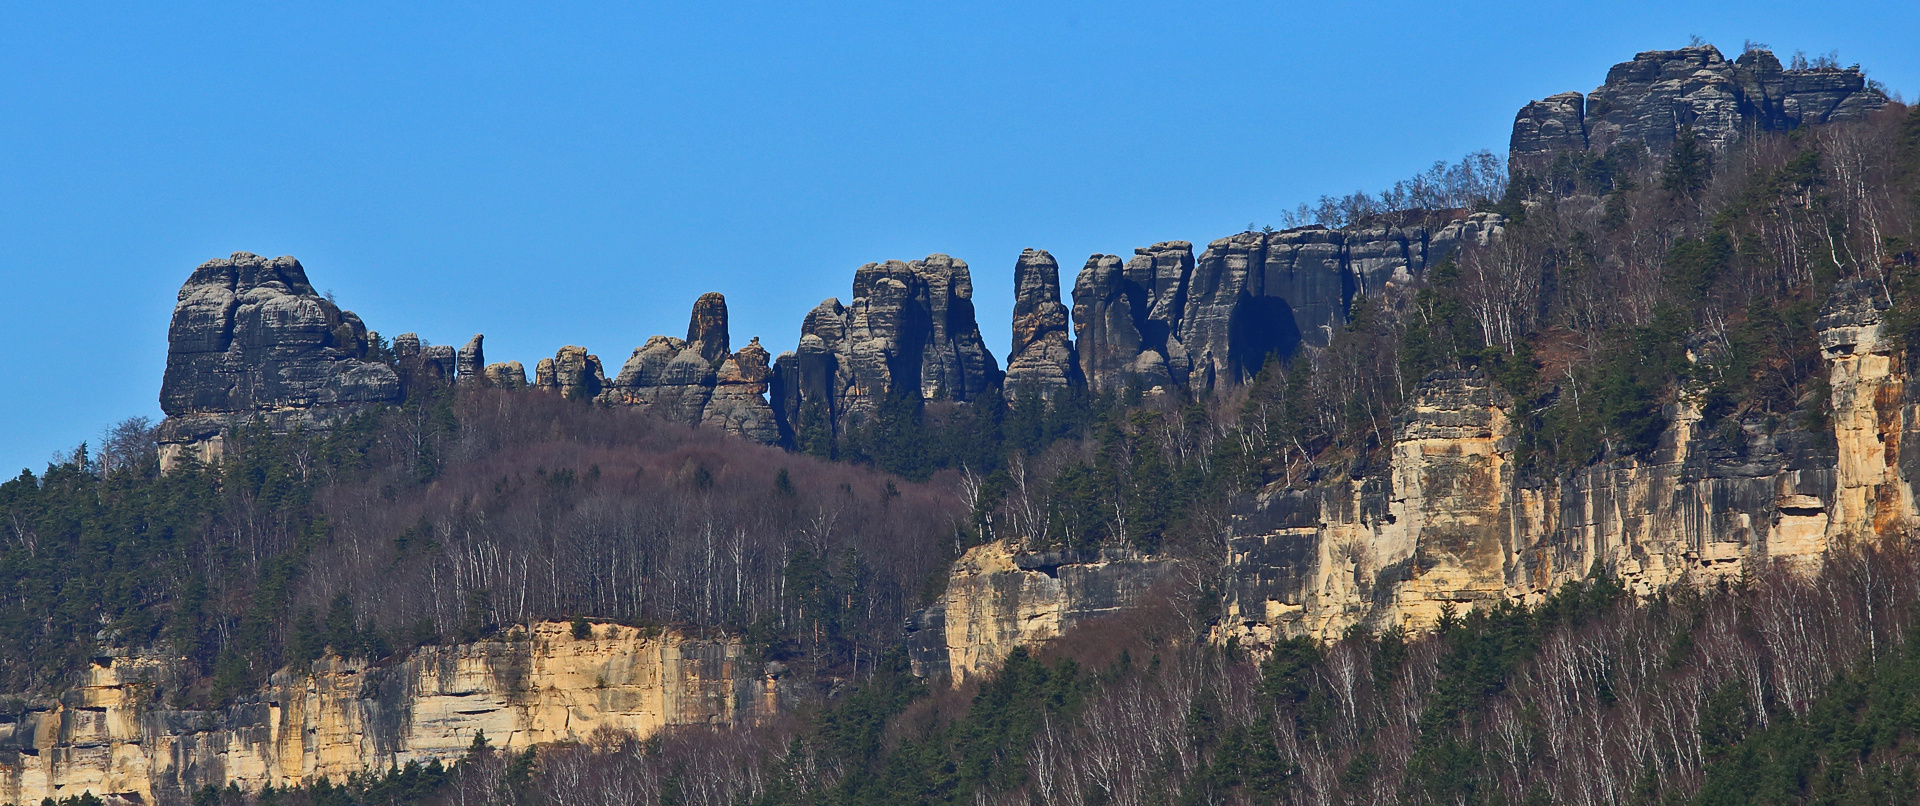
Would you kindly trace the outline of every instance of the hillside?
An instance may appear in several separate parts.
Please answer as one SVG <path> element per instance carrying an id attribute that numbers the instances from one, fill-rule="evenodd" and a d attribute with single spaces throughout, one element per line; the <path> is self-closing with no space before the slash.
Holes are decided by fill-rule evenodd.
<path id="1" fill-rule="evenodd" d="M 946 254 L 860 266 L 849 294 L 807 311 L 794 352 L 734 345 L 722 294 L 695 300 L 685 337 L 654 336 L 613 371 L 586 347 L 567 345 L 533 367 L 485 360 L 483 335 L 458 348 L 379 334 L 314 286 L 300 261 L 238 253 L 195 268 L 174 309 L 160 423 L 122 422 L 102 444 L 0 486 L 0 803 L 97 796 L 126 802 L 1121 803 L 1619 803 L 1883 800 L 1911 791 L 1915 499 L 1920 393 L 1908 389 L 1920 326 L 1920 116 L 1851 69 L 1699 47 L 1637 54 L 1590 93 L 1555 94 L 1518 111 L 1507 158 L 1478 153 L 1387 188 L 1292 211 L 1290 227 L 1092 255 L 1069 285 L 1051 253 L 1030 248 L 1015 260 L 1012 352 L 1001 366 L 980 337 L 970 265 Z"/>

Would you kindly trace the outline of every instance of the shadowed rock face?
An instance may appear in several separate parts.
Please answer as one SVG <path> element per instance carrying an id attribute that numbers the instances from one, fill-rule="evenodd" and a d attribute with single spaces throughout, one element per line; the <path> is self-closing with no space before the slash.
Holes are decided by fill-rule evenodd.
<path id="1" fill-rule="evenodd" d="M 209 462 L 219 456 L 223 430 L 242 418 L 261 417 L 274 429 L 321 428 L 368 405 L 399 401 L 404 389 L 395 369 L 369 356 L 368 332 L 361 320 L 315 292 L 298 261 L 288 256 L 270 259 L 239 251 L 230 257 L 199 265 L 181 289 L 169 332 L 169 354 L 159 402 L 167 418 L 160 431 L 162 464 L 169 467 L 191 454 Z"/>
<path id="2" fill-rule="evenodd" d="M 797 350 L 780 355 L 773 369 L 774 401 L 788 432 L 816 426 L 836 435 L 860 424 L 890 395 L 917 395 L 922 399 L 975 400 L 1000 384 L 1002 376 L 997 363 L 984 344 L 973 312 L 971 276 L 965 263 L 940 253 L 910 263 L 896 260 L 863 265 L 855 272 L 852 303 L 843 306 L 837 298 L 824 301 L 806 316 Z"/>
<path id="3" fill-rule="evenodd" d="M 1725 149 L 1748 127 L 1782 132 L 1799 126 L 1861 117 L 1887 103 L 1884 95 L 1867 87 L 1865 77 L 1858 69 L 1819 68 L 1786 71 L 1772 52 L 1753 50 L 1730 62 L 1710 44 L 1669 51 L 1648 51 L 1611 68 L 1603 85 L 1583 98 L 1579 93 L 1564 93 L 1527 104 L 1517 114 L 1510 143 L 1510 169 L 1516 174 L 1543 171 L 1561 154 L 1585 151 L 1603 152 L 1621 145 L 1662 157 L 1669 152 L 1682 126 L 1689 126 L 1710 148 Z"/>
<path id="4" fill-rule="evenodd" d="M 707 293 L 696 301 L 689 322 L 687 340 L 657 335 L 635 350 L 614 379 L 595 398 L 604 404 L 642 407 L 668 419 L 690 425 L 708 425 L 764 443 L 778 442 L 779 432 L 773 412 L 764 397 L 770 372 L 766 353 L 756 339 L 737 353 L 730 352 L 728 311 L 723 294 Z"/>
<path id="5" fill-rule="evenodd" d="M 1069 337 L 1069 310 L 1061 301 L 1058 264 L 1045 250 L 1026 249 L 1017 261 L 1014 274 L 1015 296 L 1012 324 L 1012 338 L 1003 391 L 1011 399 L 1030 392 L 1048 400 L 1066 391 L 1084 388 L 1075 348 Z"/>
<path id="6" fill-rule="evenodd" d="M 1117 256 L 1097 255 L 1091 257 L 1076 279 L 1073 293 L 1075 334 L 1089 388 L 1097 392 L 1138 387 L 1142 392 L 1158 388 L 1169 390 L 1185 385 L 1188 367 L 1187 352 L 1178 339 L 1179 318 L 1184 311 L 1186 288 L 1195 266 L 1190 242 L 1170 241 L 1135 250 L 1135 255 L 1123 264 Z"/>
<path id="7" fill-rule="evenodd" d="M 1290 357 L 1300 346 L 1327 347 L 1335 331 L 1346 324 L 1357 296 L 1390 297 L 1407 289 L 1432 266 L 1465 243 L 1486 244 L 1505 224 L 1500 215 L 1480 213 L 1451 217 L 1428 215 L 1435 223 L 1400 226 L 1375 225 L 1336 230 L 1316 226 L 1271 233 L 1247 232 L 1213 241 L 1196 261 L 1187 242 L 1168 242 L 1141 249 L 1123 267 L 1114 255 L 1094 255 L 1082 270 L 1074 286 L 1074 330 L 1088 387 L 1094 392 L 1185 388 L 1197 394 L 1248 381 L 1269 356 Z"/>

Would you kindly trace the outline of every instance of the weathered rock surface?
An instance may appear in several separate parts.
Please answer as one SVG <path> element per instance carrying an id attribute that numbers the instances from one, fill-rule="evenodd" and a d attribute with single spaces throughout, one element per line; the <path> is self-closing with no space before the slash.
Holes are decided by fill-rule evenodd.
<path id="1" fill-rule="evenodd" d="M 687 340 L 655 335 L 635 351 L 597 399 L 605 404 L 641 407 L 674 421 L 695 425 L 706 425 L 764 443 L 777 443 L 780 435 L 774 413 L 764 396 L 770 373 L 766 352 L 755 339 L 738 353 L 731 352 L 728 313 L 723 295 L 709 292 L 697 300 L 690 317 Z"/>
<path id="2" fill-rule="evenodd" d="M 369 406 L 401 400 L 402 380 L 392 367 L 369 356 L 368 332 L 361 320 L 315 292 L 299 262 L 291 257 L 265 258 L 244 252 L 200 265 L 181 289 L 169 331 L 168 361 L 159 400 L 166 417 L 159 433 L 162 467 L 171 467 L 189 455 L 208 462 L 219 458 L 224 431 L 239 422 L 259 417 L 277 430 L 324 428 L 337 419 Z"/>
<path id="3" fill-rule="evenodd" d="M 1429 627 L 1446 605 L 1464 609 L 1505 600 L 1536 601 L 1601 562 L 1642 594 L 1682 580 L 1709 581 L 1777 560 L 1812 568 L 1836 536 L 1870 538 L 1902 534 L 1918 522 L 1907 468 L 1920 467 L 1920 456 L 1906 448 L 1917 410 L 1892 350 L 1880 334 L 1880 299 L 1867 287 L 1842 283 L 1817 326 L 1828 359 L 1832 432 L 1768 431 L 1755 421 L 1731 437 L 1702 429 L 1698 411 L 1684 401 L 1668 407 L 1669 426 L 1651 457 L 1619 459 L 1551 480 L 1524 480 L 1515 473 L 1508 401 L 1473 373 L 1439 373 L 1420 384 L 1413 406 L 1398 425 L 1387 471 L 1302 489 L 1276 486 L 1244 504 L 1236 516 L 1229 549 L 1232 582 L 1219 635 L 1257 644 L 1287 633 L 1334 637 L 1350 625 Z"/>
<path id="4" fill-rule="evenodd" d="M 1155 586 L 1172 579 L 1177 564 L 1172 560 L 1113 549 L 1085 552 L 1016 553 L 1002 541 L 972 548 L 953 566 L 945 593 L 932 605 L 909 617 L 907 640 L 913 672 L 919 676 L 945 676 L 956 686 L 970 678 L 992 672 L 1016 646 L 1033 645 L 1061 635 L 1079 623 L 1134 607 Z"/>
<path id="5" fill-rule="evenodd" d="M 464 347 L 459 350 L 457 358 L 457 382 L 463 385 L 488 385 L 483 346 L 484 334 L 475 334 Z"/>
<path id="6" fill-rule="evenodd" d="M 396 368 L 401 381 L 403 397 L 415 391 L 451 386 L 455 382 L 457 359 L 453 347 L 445 345 L 424 345 L 416 333 L 404 333 L 394 338 L 392 345 Z"/>
<path id="7" fill-rule="evenodd" d="M 1024 394 L 1034 394 L 1045 399 L 1085 387 L 1077 354 L 1070 337 L 1069 309 L 1062 303 L 1058 264 L 1047 251 L 1026 249 L 1016 263 L 1014 277 L 1015 299 L 1012 323 L 1012 337 L 1003 391 L 1011 399 Z"/>
<path id="8" fill-rule="evenodd" d="M 1824 309 L 1816 329 L 1829 366 L 1831 431 L 1769 430 L 1761 421 L 1708 430 L 1686 397 L 1666 409 L 1668 425 L 1652 455 L 1618 459 L 1543 480 L 1518 473 L 1510 400 L 1476 371 L 1439 372 L 1423 379 L 1397 423 L 1384 467 L 1354 469 L 1319 482 L 1280 482 L 1236 504 L 1229 527 L 1222 615 L 1212 637 L 1258 650 L 1281 636 L 1337 637 L 1350 627 L 1426 629 L 1443 614 L 1510 601 L 1536 603 L 1600 564 L 1642 596 L 1675 583 L 1711 584 L 1776 561 L 1812 571 L 1836 538 L 1872 539 L 1906 535 L 1920 523 L 1909 473 L 1920 466 L 1920 397 L 1907 390 L 1902 359 L 1881 330 L 1886 302 L 1872 284 L 1842 282 Z M 965 679 L 997 664 L 1012 648 L 1053 638 L 1078 614 L 1129 606 L 1156 572 L 1142 570 L 1158 558 L 1044 558 L 993 545 L 975 549 L 954 565 L 945 596 L 909 621 L 909 641 L 916 672 Z"/>
<path id="9" fill-rule="evenodd" d="M 493 388 L 512 389 L 519 389 L 528 387 L 527 376 L 523 365 L 518 360 L 485 365 L 484 374 L 485 384 Z"/>
<path id="10" fill-rule="evenodd" d="M 1510 143 L 1510 169 L 1516 174 L 1546 170 L 1559 155 L 1589 150 L 1603 153 L 1619 144 L 1665 158 L 1683 126 L 1689 126 L 1710 148 L 1725 149 L 1748 127 L 1779 132 L 1806 125 L 1861 117 L 1887 103 L 1886 97 L 1866 84 L 1865 76 L 1857 69 L 1818 68 L 1786 71 L 1772 52 L 1752 50 L 1731 63 L 1710 44 L 1669 51 L 1648 51 L 1611 68 L 1603 85 L 1583 98 L 1577 93 L 1565 93 L 1527 104 L 1517 114 Z"/>
<path id="11" fill-rule="evenodd" d="M 745 723 L 772 716 L 781 705 L 781 683 L 748 664 L 739 642 L 652 635 L 619 625 L 596 625 L 591 638 L 574 639 L 566 622 L 547 622 L 516 638 L 462 645 L 422 647 L 399 663 L 375 667 L 359 660 L 321 659 L 308 670 L 279 672 L 257 695 L 215 711 L 172 710 L 164 705 L 180 660 L 157 654 L 122 652 L 93 663 L 83 684 L 55 700 L 30 701 L 18 719 L 0 722 L 0 803 L 33 803 L 90 793 L 140 803 L 184 799 L 203 787 L 280 788 L 435 759 L 456 760 L 481 730 L 495 747 L 522 749 L 533 744 L 584 740 L 601 727 L 647 737 L 671 725 Z"/>
<path id="12" fill-rule="evenodd" d="M 1324 347 L 1347 321 L 1356 296 L 1388 297 L 1409 288 L 1432 266 L 1465 243 L 1485 244 L 1505 226 L 1497 214 L 1425 215 L 1429 222 L 1395 226 L 1376 224 L 1337 230 L 1316 226 L 1271 233 L 1247 232 L 1216 240 L 1195 261 L 1187 242 L 1169 242 L 1142 249 L 1123 268 L 1115 256 L 1094 255 L 1080 273 L 1074 289 L 1074 329 L 1089 388 L 1095 391 L 1187 388 L 1199 395 L 1221 385 L 1238 385 L 1255 375 L 1269 355 L 1289 356 L 1301 346 Z"/>
<path id="13" fill-rule="evenodd" d="M 1184 313 L 1186 289 L 1195 267 L 1191 243 L 1173 240 L 1138 249 L 1123 265 L 1115 255 L 1094 255 L 1077 277 L 1073 292 L 1075 337 L 1090 390 L 1101 392 L 1136 387 L 1142 391 L 1185 387 L 1189 365 L 1186 349 L 1178 340 L 1179 317 Z"/>
<path id="14" fill-rule="evenodd" d="M 559 394 L 570 399 L 594 399 L 608 384 L 598 356 L 589 354 L 583 346 L 567 345 L 559 349 L 553 358 L 543 358 L 536 364 L 534 388 Z"/>
<path id="15" fill-rule="evenodd" d="M 891 395 L 917 395 L 922 399 L 975 400 L 1000 384 L 1003 373 L 982 340 L 974 312 L 970 274 L 965 263 L 940 253 L 921 260 L 864 264 L 855 273 L 852 304 L 842 305 L 837 298 L 824 301 L 806 316 L 798 349 L 781 355 L 773 367 L 774 403 L 789 434 L 812 422 L 836 435 L 858 425 Z"/>

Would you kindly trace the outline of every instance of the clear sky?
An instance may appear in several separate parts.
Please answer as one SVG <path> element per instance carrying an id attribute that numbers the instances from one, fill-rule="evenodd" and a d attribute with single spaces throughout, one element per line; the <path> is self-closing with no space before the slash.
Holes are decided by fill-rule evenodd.
<path id="1" fill-rule="evenodd" d="M 847 297 L 853 269 L 865 262 L 946 252 L 971 264 L 983 332 L 1004 364 L 1011 304 L 1011 268 L 1022 247 L 1050 249 L 1069 284 L 1086 257 L 1174 239 L 1202 242 L 1280 219 L 1280 210 L 1325 194 L 1370 189 L 1477 148 L 1504 151 L 1514 112 L 1529 99 L 1598 86 L 1611 64 L 1700 35 L 1733 55 L 1745 39 L 1841 57 L 1910 98 L 1920 93 L 1920 13 L 1911 2 L 1283 4 L 999 3 L 895 4 L 381 4 L 9 4 L 0 14 L 0 337 L 11 365 L 0 378 L 0 468 L 34 467 L 128 415 L 159 417 L 157 402 L 174 293 L 196 264 L 240 250 L 300 258 L 314 283 L 379 331 L 457 345 L 484 331 L 489 359 L 533 363 L 565 343 L 588 346 L 614 371 L 651 333 L 683 334 L 692 300 L 711 289 L 728 296 L 736 346 L 757 334 L 773 353 L 792 347 L 803 313 L 826 296 Z"/>

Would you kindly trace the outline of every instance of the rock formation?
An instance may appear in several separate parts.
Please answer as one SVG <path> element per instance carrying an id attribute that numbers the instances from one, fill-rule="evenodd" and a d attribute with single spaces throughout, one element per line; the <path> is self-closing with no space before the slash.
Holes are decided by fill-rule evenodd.
<path id="1" fill-rule="evenodd" d="M 589 354 L 583 346 L 567 345 L 559 349 L 553 358 L 543 358 L 536 364 L 534 388 L 559 394 L 569 399 L 594 399 L 608 384 L 598 356 Z"/>
<path id="2" fill-rule="evenodd" d="M 487 386 L 506 389 L 520 389 L 528 386 L 526 373 L 523 365 L 518 360 L 485 365 L 484 374 L 484 381 Z"/>
<path id="3" fill-rule="evenodd" d="M 998 541 L 973 548 L 954 564 L 945 593 L 934 604 L 910 616 L 906 641 L 914 674 L 922 677 L 944 676 L 957 686 L 969 678 L 990 672 L 1017 646 L 1036 644 L 1061 635 L 1078 624 L 1134 606 L 1154 587 L 1173 578 L 1177 563 L 1163 557 L 1145 557 L 1131 551 L 1112 549 L 1084 552 L 1017 553 Z"/>
<path id="4" fill-rule="evenodd" d="M 1357 466 L 1316 481 L 1283 480 L 1235 504 L 1229 527 L 1222 610 L 1212 637 L 1258 650 L 1285 635 L 1335 639 L 1350 627 L 1425 629 L 1443 614 L 1508 601 L 1538 603 L 1564 584 L 1603 566 L 1642 596 L 1683 580 L 1709 584 L 1776 561 L 1812 570 L 1835 539 L 1899 537 L 1920 525 L 1920 512 L 1905 468 L 1920 467 L 1920 395 L 1909 393 L 1896 349 L 1881 331 L 1886 301 L 1872 284 L 1839 283 L 1816 325 L 1828 366 L 1831 433 L 1770 428 L 1758 419 L 1735 429 L 1701 427 L 1701 413 L 1683 398 L 1664 411 L 1668 424 L 1651 456 L 1620 458 L 1548 479 L 1519 473 L 1510 400 L 1477 371 L 1439 371 L 1422 380 L 1397 422 L 1384 468 Z M 1019 555 L 998 544 L 974 549 L 952 567 L 945 596 L 909 622 L 909 646 L 917 673 L 964 679 L 998 664 L 1014 646 L 1044 642 L 1081 615 L 1127 606 L 1166 571 L 1148 570 L 1159 558 Z"/>
<path id="5" fill-rule="evenodd" d="M 177 710 L 166 706 L 178 660 L 117 650 L 91 664 L 84 684 L 56 699 L 27 701 L 23 713 L 0 722 L 0 803 L 33 803 L 91 792 L 112 802 L 181 802 L 204 787 L 282 788 L 436 759 L 457 760 L 481 730 L 495 747 L 518 750 L 534 744 L 584 740 L 601 727 L 648 736 L 672 725 L 742 724 L 771 716 L 781 707 L 783 682 L 752 666 L 738 641 L 647 634 L 626 625 L 595 625 L 590 638 L 575 639 L 567 622 L 545 622 L 503 640 L 420 648 L 398 663 L 379 666 L 329 656 L 307 670 L 276 673 L 264 690 L 215 711 Z"/>
<path id="6" fill-rule="evenodd" d="M 1426 270 L 1465 243 L 1486 244 L 1505 224 L 1497 214 L 1426 215 L 1433 221 L 1397 226 L 1374 224 L 1338 230 L 1315 226 L 1270 233 L 1246 232 L 1211 242 L 1196 262 L 1187 242 L 1169 242 L 1142 249 L 1124 267 L 1111 255 L 1094 255 L 1080 274 L 1074 289 L 1074 328 L 1089 388 L 1097 391 L 1185 387 L 1202 394 L 1220 384 L 1237 385 L 1252 377 L 1269 355 L 1290 356 L 1301 344 L 1323 348 L 1347 321 L 1356 296 L 1388 297 L 1411 286 Z"/>
<path id="7" fill-rule="evenodd" d="M 451 386 L 455 382 L 457 359 L 453 347 L 445 345 L 424 345 L 416 333 L 404 333 L 394 338 L 392 346 L 397 371 L 401 380 L 403 397 L 415 391 Z"/>
<path id="8" fill-rule="evenodd" d="M 1135 256 L 1123 264 L 1115 255 L 1094 255 L 1078 275 L 1073 292 L 1075 335 L 1089 389 L 1099 392 L 1137 387 L 1140 391 L 1169 390 L 1186 385 L 1188 365 L 1187 352 L 1178 339 L 1179 318 L 1185 306 L 1186 287 L 1195 266 L 1190 242 L 1172 241 L 1134 250 Z"/>
<path id="9" fill-rule="evenodd" d="M 475 334 L 464 347 L 459 350 L 457 357 L 457 382 L 463 385 L 475 385 L 484 386 L 488 385 L 483 347 L 484 334 Z"/>
<path id="10" fill-rule="evenodd" d="M 1014 277 L 1015 299 L 1012 324 L 1012 336 L 1003 391 L 1011 399 L 1030 393 L 1045 399 L 1085 386 L 1075 348 L 1069 337 L 1069 309 L 1062 304 L 1058 264 L 1047 251 L 1026 249 L 1016 263 Z"/>
<path id="11" fill-rule="evenodd" d="M 298 261 L 290 257 L 267 259 L 242 251 L 198 266 L 180 291 L 169 331 L 168 360 L 160 396 L 161 409 L 167 416 L 160 429 L 162 466 L 170 468 L 189 455 L 208 462 L 219 458 L 225 430 L 238 423 L 258 417 L 275 429 L 320 428 L 371 405 L 396 402 L 403 396 L 402 380 L 394 368 L 370 355 L 368 332 L 361 320 L 315 292 Z"/>
<path id="12" fill-rule="evenodd" d="M 1001 372 L 980 334 L 971 300 L 972 286 L 966 263 L 937 253 L 919 261 L 868 263 L 855 272 L 852 304 L 842 305 L 838 299 L 827 299 L 806 316 L 797 350 L 780 355 L 773 372 L 774 404 L 788 433 L 816 424 L 834 435 L 861 424 L 888 396 L 917 396 L 921 399 L 975 400 L 1000 384 Z"/>
<path id="13" fill-rule="evenodd" d="M 602 403 L 643 407 L 666 418 L 691 425 L 708 425 L 767 444 L 779 441 L 778 425 L 764 395 L 770 373 L 766 352 L 755 339 L 738 353 L 731 352 L 727 306 L 723 295 L 709 292 L 698 299 L 693 309 L 685 340 L 655 335 L 633 353 L 619 373 L 598 397 Z"/>
<path id="14" fill-rule="evenodd" d="M 1726 149 L 1747 127 L 1780 132 L 1804 125 L 1861 117 L 1887 103 L 1884 95 L 1869 86 L 1858 68 L 1784 69 L 1772 52 L 1751 50 L 1731 63 L 1710 44 L 1669 51 L 1646 51 L 1610 69 L 1604 84 L 1585 97 L 1573 91 L 1528 104 L 1517 114 L 1510 143 L 1510 169 L 1517 175 L 1545 171 L 1560 155 L 1590 150 L 1601 154 L 1616 146 L 1645 150 L 1661 159 L 1669 152 L 1682 126 L 1689 126 L 1702 141 L 1715 149 Z"/>

